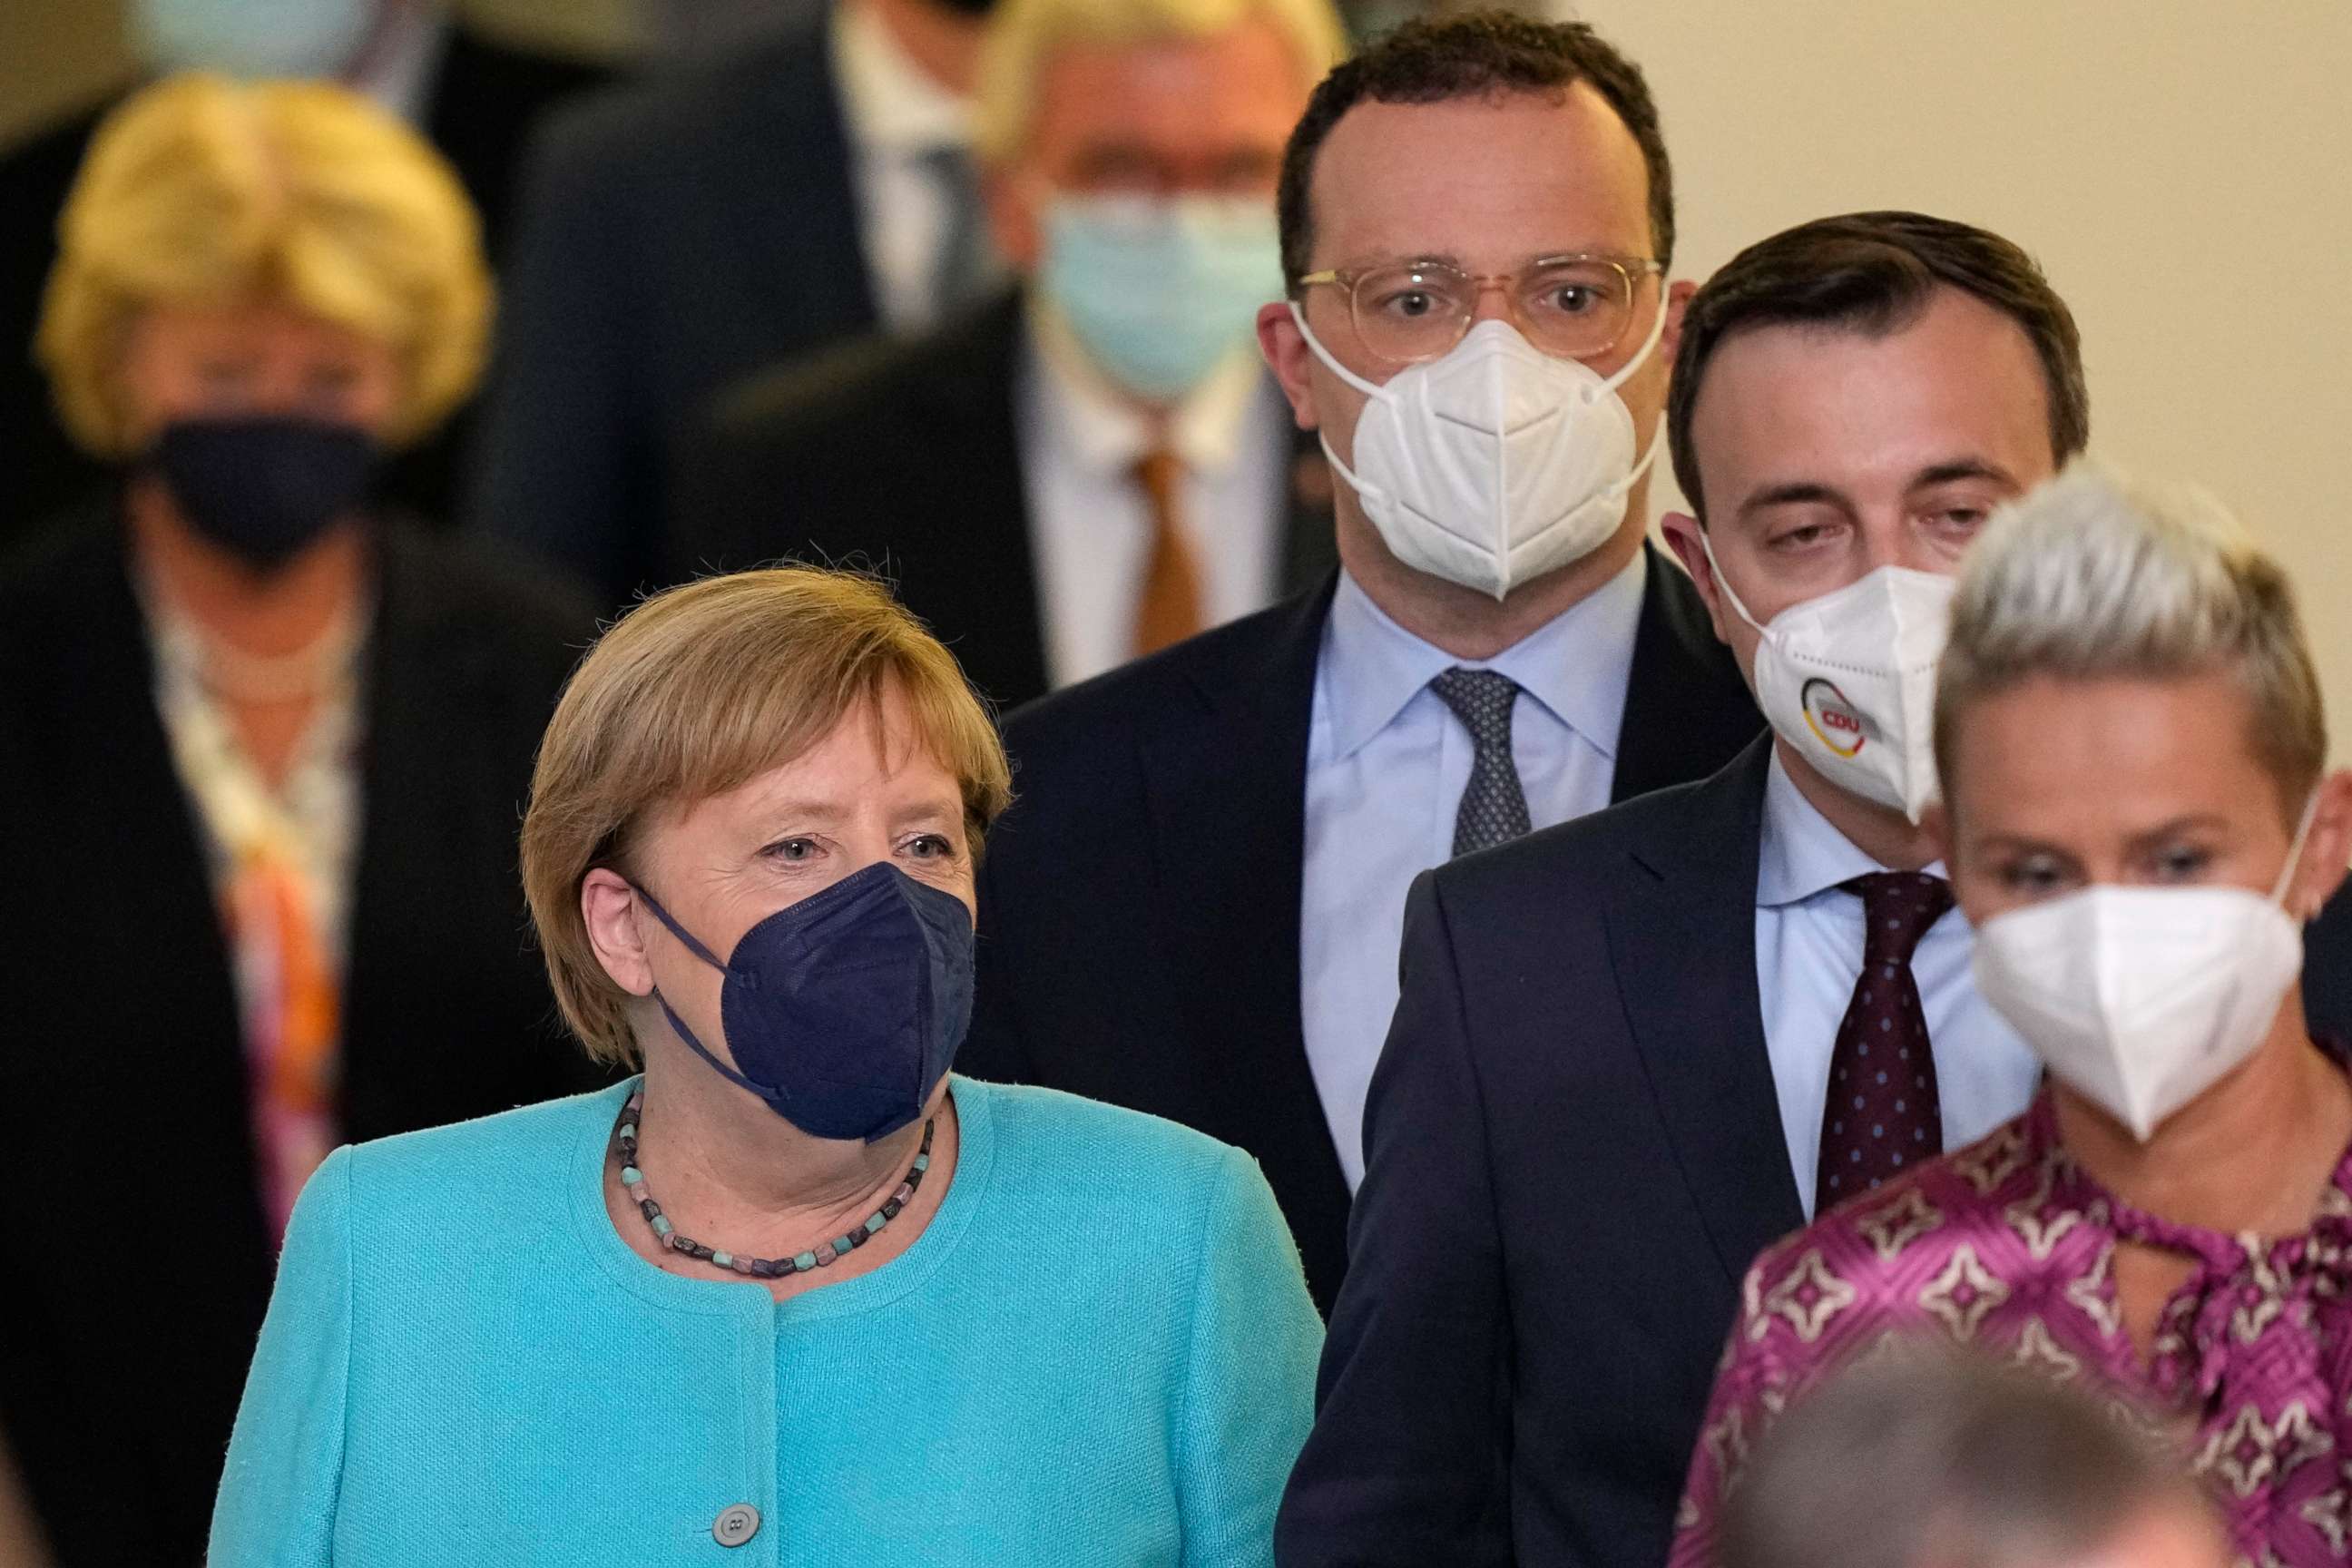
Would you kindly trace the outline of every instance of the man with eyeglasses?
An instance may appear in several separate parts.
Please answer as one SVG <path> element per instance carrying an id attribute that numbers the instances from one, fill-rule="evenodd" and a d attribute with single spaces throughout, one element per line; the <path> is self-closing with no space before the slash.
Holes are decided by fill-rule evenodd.
<path id="1" fill-rule="evenodd" d="M 1260 312 L 1258 339 L 1302 429 L 1318 432 L 1333 489 L 1341 569 L 1310 593 L 1017 713 L 1006 727 L 1021 798 L 992 837 L 982 867 L 978 1012 L 961 1065 L 975 1075 L 1041 1083 L 1172 1117 L 1251 1152 L 1284 1205 L 1318 1300 L 1328 1310 L 1343 1273 L 1364 1095 L 1397 995 L 1395 963 L 1407 885 L 1426 868 L 1716 768 L 1757 733 L 1760 721 L 1687 579 L 1644 545 L 1645 494 L 1683 294 L 1665 283 L 1673 235 L 1669 166 L 1640 72 L 1589 28 L 1488 14 L 1407 25 L 1326 78 L 1289 141 L 1277 202 L 1287 299 Z"/>

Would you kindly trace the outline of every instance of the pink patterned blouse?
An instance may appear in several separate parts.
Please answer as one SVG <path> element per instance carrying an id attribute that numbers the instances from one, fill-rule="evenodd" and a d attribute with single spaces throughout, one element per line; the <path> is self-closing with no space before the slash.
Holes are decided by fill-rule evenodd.
<path id="1" fill-rule="evenodd" d="M 2352 1150 L 2347 1150 L 2309 1233 L 2270 1243 L 2172 1225 L 2123 1205 L 2085 1174 L 2059 1144 L 2047 1089 L 2024 1115 L 1979 1142 L 1837 1210 L 1766 1251 L 1751 1269 L 1682 1500 L 1670 1568 L 1711 1568 L 1719 1509 L 1751 1447 L 1775 1413 L 1834 1367 L 1903 1339 L 1940 1335 L 2105 1392 L 2122 1415 L 2141 1408 L 2179 1436 L 2226 1513 L 2237 1558 L 2263 1568 L 2352 1562 Z M 2112 1268 L 2119 1238 L 2187 1255 L 2198 1267 L 2163 1308 L 2149 1364 L 2140 1364 L 2121 1322 Z"/>

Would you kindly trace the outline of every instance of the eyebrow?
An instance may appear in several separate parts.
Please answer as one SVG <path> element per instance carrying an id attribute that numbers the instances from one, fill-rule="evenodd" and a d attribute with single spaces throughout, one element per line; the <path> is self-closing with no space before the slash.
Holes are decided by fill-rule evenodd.
<path id="1" fill-rule="evenodd" d="M 836 804 L 816 799 L 787 798 L 760 803 L 759 810 L 763 816 L 778 819 L 813 819 L 824 822 L 837 821 L 848 814 L 845 808 Z"/>
<path id="2" fill-rule="evenodd" d="M 1744 517 L 1755 511 L 1777 506 L 1813 503 L 1827 504 L 1851 510 L 1851 503 L 1842 493 L 1828 485 L 1814 481 L 1791 481 L 1764 487 L 1748 495 L 1737 509 L 1736 515 Z"/>
<path id="3" fill-rule="evenodd" d="M 1369 267 L 1399 265 L 1412 266 L 1442 264 L 1467 273 L 1474 268 L 1460 254 L 1449 251 L 1407 250 L 1392 252 L 1373 252 L 1341 263 L 1335 270 L 1360 271 Z M 1513 264 L 1515 269 L 1547 261 L 1576 257 L 1600 257 L 1641 259 L 1639 251 L 1623 251 L 1608 245 L 1589 244 L 1553 247 L 1525 254 Z"/>
<path id="4" fill-rule="evenodd" d="M 2135 850 L 2164 842 L 2189 831 L 2200 829 L 2227 833 L 2234 825 L 2220 813 L 2190 813 L 2129 835 L 2126 843 Z M 2076 858 L 2074 850 L 2052 840 L 2021 833 L 1993 833 L 1975 841 L 1973 846 L 1979 853 L 2000 850 L 2053 853 L 2071 859 Z"/>
<path id="5" fill-rule="evenodd" d="M 2019 489 L 2019 481 L 2008 470 L 1988 459 L 1965 457 L 1933 465 L 1921 470 L 1911 482 L 1909 489 L 1916 489 L 1948 483 L 1975 479 L 1990 480 Z"/>
<path id="6" fill-rule="evenodd" d="M 1751 493 L 1736 510 L 1738 516 L 1771 507 L 1798 504 L 1826 504 L 1852 509 L 1844 494 L 1824 482 L 1801 480 L 1766 486 Z M 1933 464 L 1920 470 L 1906 485 L 1909 491 L 1968 480 L 1986 480 L 2018 488 L 2018 481 L 2004 468 L 1990 460 L 1974 458 L 1961 458 Z"/>

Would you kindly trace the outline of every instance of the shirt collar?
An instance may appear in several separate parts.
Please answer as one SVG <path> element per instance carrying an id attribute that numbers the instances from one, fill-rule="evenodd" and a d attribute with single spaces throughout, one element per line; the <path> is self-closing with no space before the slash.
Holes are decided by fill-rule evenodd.
<path id="1" fill-rule="evenodd" d="M 1759 907 L 1779 907 L 1801 903 L 1857 877 L 1889 869 L 1852 842 L 1807 799 L 1788 773 L 1777 743 L 1769 758 L 1760 838 L 1757 900 Z M 1939 860 L 1925 868 L 1927 874 L 1941 878 L 1948 874 Z"/>
<path id="2" fill-rule="evenodd" d="M 1334 757 L 1348 757 L 1387 727 L 1433 678 L 1454 666 L 1498 670 L 1613 763 L 1623 711 L 1627 679 L 1648 572 L 1646 549 L 1596 591 L 1490 660 L 1462 660 L 1404 629 L 1380 608 L 1344 569 L 1328 620 L 1322 658 Z"/>
<path id="3" fill-rule="evenodd" d="M 971 138 L 969 103 L 928 77 L 891 36 L 873 6 L 850 0 L 835 7 L 830 35 L 832 60 L 855 141 L 865 151 L 912 155 L 940 149 L 969 147 Z"/>
<path id="4" fill-rule="evenodd" d="M 1074 330 L 1040 293 L 1030 292 L 1026 313 L 1036 374 L 1034 378 L 1050 431 L 1080 467 L 1103 473 L 1124 473 L 1163 440 L 1190 471 L 1220 473 L 1234 463 L 1244 425 L 1266 378 L 1252 345 L 1241 343 L 1170 412 L 1164 438 L 1157 436 L 1154 418 L 1120 393 L 1089 360 Z"/>

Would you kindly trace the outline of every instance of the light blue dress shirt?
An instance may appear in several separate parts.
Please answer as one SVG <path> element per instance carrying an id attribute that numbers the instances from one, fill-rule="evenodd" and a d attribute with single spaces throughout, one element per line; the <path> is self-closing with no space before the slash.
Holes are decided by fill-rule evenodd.
<path id="1" fill-rule="evenodd" d="M 1861 974 L 1864 940 L 1863 900 L 1839 885 L 1853 878 L 1887 869 L 1851 842 L 1804 797 L 1786 771 L 1777 747 L 1769 763 L 1760 838 L 1756 916 L 1757 964 L 1765 1035 L 1793 1177 L 1807 1216 L 1813 1215 L 1821 1132 L 1836 1035 Z M 1970 970 L 1973 929 L 1956 906 L 1927 931 L 1912 958 L 1936 1066 L 1947 1150 L 1972 1142 L 2025 1110 L 2039 1080 L 2041 1065 L 2022 1041 L 1977 992 Z M 1927 870 L 1943 877 L 1939 862 Z"/>
<path id="2" fill-rule="evenodd" d="M 1404 899 L 1414 876 L 1450 858 L 1456 811 L 1474 763 L 1470 733 L 1427 684 L 1451 667 L 1496 669 L 1523 688 L 1513 712 L 1513 752 L 1534 828 L 1550 826 L 1608 805 L 1647 567 L 1646 552 L 1637 552 L 1624 570 L 1579 604 L 1489 661 L 1463 661 L 1400 627 L 1343 572 L 1324 630 L 1313 695 L 1307 754 L 1301 921 L 1301 1020 L 1310 1068 L 1350 1191 L 1362 1178 L 1361 1124 L 1366 1091 L 1396 1006 Z"/>

